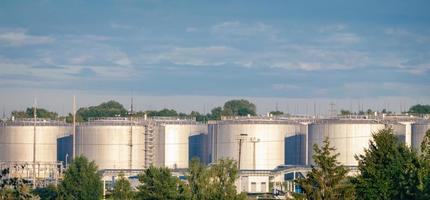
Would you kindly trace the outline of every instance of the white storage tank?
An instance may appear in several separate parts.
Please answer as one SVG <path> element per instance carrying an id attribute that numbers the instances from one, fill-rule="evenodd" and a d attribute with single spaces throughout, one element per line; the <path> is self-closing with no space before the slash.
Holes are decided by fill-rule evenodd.
<path id="1" fill-rule="evenodd" d="M 165 119 L 163 120 L 156 120 L 152 123 L 155 123 L 155 132 L 156 136 L 155 143 L 155 148 L 154 165 L 159 166 L 166 167 L 174 169 L 179 168 L 188 168 L 190 157 L 189 145 L 190 137 L 200 135 L 207 135 L 207 125 L 197 122 L 193 120 L 180 120 L 176 119 L 170 120 Z"/>
<path id="2" fill-rule="evenodd" d="M 285 120 L 257 119 L 239 119 L 237 120 L 227 120 L 219 121 L 209 124 L 209 137 L 212 156 L 212 162 L 222 158 L 230 158 L 236 160 L 241 169 L 248 170 L 271 170 L 280 165 L 289 164 L 304 164 L 306 155 L 305 150 L 305 140 L 306 136 L 305 129 L 305 125 L 297 122 Z"/>
<path id="3" fill-rule="evenodd" d="M 321 147 L 325 138 L 329 137 L 330 145 L 336 148 L 336 153 L 340 153 L 336 160 L 346 166 L 357 166 L 358 163 L 354 156 L 359 155 L 364 153 L 364 149 L 368 148 L 369 142 L 372 138 L 372 134 L 386 128 L 385 124 L 370 120 L 334 120 L 319 120 L 310 124 L 308 128 L 308 162 L 311 166 L 315 164 L 312 157 L 314 153 L 313 149 L 313 145 L 316 144 Z"/>
<path id="4" fill-rule="evenodd" d="M 7 122 L 0 125 L 0 160 L 3 168 L 17 164 L 23 166 L 27 169 L 22 171 L 23 175 L 27 175 L 28 170 L 32 170 L 30 165 L 33 163 L 33 157 L 34 141 L 35 143 L 35 161 L 40 170 L 36 171 L 40 177 L 48 177 L 52 175 L 49 171 L 56 170 L 57 166 L 57 138 L 70 134 L 71 130 L 71 126 L 63 122 L 47 120 L 45 119 L 37 119 L 35 127 L 33 119 L 21 119 L 19 120 Z"/>
<path id="5" fill-rule="evenodd" d="M 421 152 L 421 144 L 425 135 L 426 131 L 430 130 L 430 121 L 428 120 L 422 120 L 411 125 L 412 127 L 412 138 L 411 143 L 413 148 L 414 148 L 419 152 Z"/>
<path id="6" fill-rule="evenodd" d="M 143 169 L 145 164 L 145 127 L 141 122 L 135 121 L 131 121 L 125 118 L 109 118 L 105 119 L 101 119 L 79 124 L 76 129 L 76 154 L 85 156 L 90 160 L 94 160 L 97 165 L 99 170 L 108 169 Z"/>

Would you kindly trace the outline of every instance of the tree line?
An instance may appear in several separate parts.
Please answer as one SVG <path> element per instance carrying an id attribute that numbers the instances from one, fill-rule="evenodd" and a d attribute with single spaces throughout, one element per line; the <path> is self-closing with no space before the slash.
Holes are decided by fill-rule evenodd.
<path id="1" fill-rule="evenodd" d="M 138 175 L 139 184 L 134 190 L 129 180 L 121 173 L 117 179 L 114 188 L 106 197 L 107 199 L 122 200 L 140 199 L 143 200 L 243 200 L 247 199 L 246 194 L 237 192 L 235 182 L 238 177 L 238 171 L 235 160 L 227 159 L 219 160 L 211 166 L 205 166 L 197 159 L 193 159 L 190 164 L 186 177 L 186 181 L 181 180 L 177 177 L 172 175 L 172 172 L 168 168 L 151 166 Z M 30 190 L 29 183 L 17 178 L 11 179 L 1 179 L 0 199 L 28 199 L 67 200 L 71 199 L 94 200 L 98 200 L 103 198 L 103 184 L 101 174 L 98 173 L 96 164 L 83 156 L 77 156 L 64 173 L 64 179 L 60 182 L 58 186 L 52 185 L 42 188 L 38 188 L 34 190 Z M 7 172 L 2 175 L 6 177 Z"/>
<path id="2" fill-rule="evenodd" d="M 232 100 L 225 102 L 223 106 L 214 107 L 209 113 L 202 113 L 195 111 L 188 113 L 179 112 L 173 109 L 166 108 L 159 110 L 153 110 L 139 111 L 132 113 L 128 110 L 120 103 L 112 100 L 107 102 L 104 102 L 96 106 L 82 107 L 77 110 L 76 115 L 76 122 L 83 122 L 87 121 L 91 118 L 114 117 L 130 117 L 128 116 L 141 117 L 145 116 L 152 117 L 173 117 L 194 118 L 198 121 L 205 122 L 211 120 L 220 120 L 222 116 L 245 116 L 249 115 L 253 116 L 257 115 L 256 111 L 257 109 L 254 103 L 244 99 L 237 100 Z M 56 113 L 43 108 L 38 108 L 36 113 L 38 118 L 45 118 L 57 120 L 64 120 L 69 123 L 73 121 L 72 113 L 70 113 L 66 116 L 61 116 Z M 422 105 L 418 104 L 411 107 L 407 113 L 419 115 L 430 114 L 430 105 Z M 33 118 L 33 108 L 28 108 L 24 111 L 14 111 L 10 114 L 16 118 Z M 366 111 L 360 111 L 357 113 L 347 110 L 341 110 L 339 114 L 344 115 L 361 114 L 359 115 L 372 114 L 376 111 L 369 109 Z M 271 111 L 270 114 L 274 116 L 282 115 L 285 113 L 277 110 L 275 111 Z M 384 109 L 380 112 L 389 114 L 393 112 Z"/>
<path id="3" fill-rule="evenodd" d="M 132 113 L 121 104 L 115 101 L 110 101 L 102 103 L 96 106 L 82 107 L 76 111 L 76 122 L 85 122 L 92 118 L 111 117 L 127 117 L 132 116 L 137 117 L 141 117 L 145 116 L 152 117 L 158 116 L 163 117 L 189 117 L 194 118 L 198 121 L 220 120 L 222 116 L 245 116 L 249 115 L 256 116 L 256 106 L 247 100 L 241 99 L 226 101 L 222 108 L 221 106 L 213 108 L 210 113 L 200 113 L 196 111 L 193 111 L 188 114 L 186 113 L 178 112 L 173 109 L 169 109 L 165 108 L 160 110 L 155 110 L 139 111 Z M 60 116 L 56 113 L 42 108 L 37 108 L 37 117 L 60 120 L 64 120 L 69 123 L 72 122 L 73 117 L 71 112 L 66 116 Z M 10 114 L 16 118 L 33 118 L 33 108 L 28 108 L 24 111 L 14 111 Z"/>
<path id="4" fill-rule="evenodd" d="M 336 161 L 339 155 L 334 147 L 330 145 L 329 138 L 325 139 L 322 146 L 314 145 L 313 149 L 315 153 L 313 157 L 315 164 L 305 177 L 294 181 L 302 189 L 303 193 L 293 193 L 292 199 L 324 200 L 339 199 L 384 199 L 416 199 L 421 200 L 430 199 L 430 129 L 426 132 L 419 153 L 402 143 L 393 133 L 393 129 L 384 129 L 374 134 L 363 154 L 355 156 L 358 161 L 357 172 L 353 171 Z M 235 161 L 228 159 L 222 159 L 208 166 L 203 165 L 198 159 L 192 159 L 186 177 L 186 181 L 182 181 L 171 172 L 168 168 L 151 166 L 138 176 L 139 184 L 136 189 L 132 188 L 128 179 L 120 175 L 113 190 L 109 195 L 109 199 L 148 199 L 161 200 L 174 199 L 209 200 L 216 199 L 235 200 L 248 199 L 244 193 L 238 193 L 234 182 L 238 179 L 238 169 Z M 47 187 L 33 190 L 29 189 L 29 182 L 18 178 L 8 178 L 8 169 L 4 169 L 0 176 L 0 199 L 101 199 L 103 191 L 101 176 L 98 172 L 96 164 L 83 156 L 78 156 L 72 162 L 64 174 L 64 178 L 58 186 L 51 185 Z"/>

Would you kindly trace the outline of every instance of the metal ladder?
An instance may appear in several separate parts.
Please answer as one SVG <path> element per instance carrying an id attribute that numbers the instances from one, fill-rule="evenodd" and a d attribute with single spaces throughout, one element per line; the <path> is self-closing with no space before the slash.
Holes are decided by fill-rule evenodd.
<path id="1" fill-rule="evenodd" d="M 149 168 L 153 163 L 154 155 L 154 128 L 155 124 L 150 122 L 148 122 L 145 126 L 145 144 L 144 148 L 145 156 L 145 168 Z"/>

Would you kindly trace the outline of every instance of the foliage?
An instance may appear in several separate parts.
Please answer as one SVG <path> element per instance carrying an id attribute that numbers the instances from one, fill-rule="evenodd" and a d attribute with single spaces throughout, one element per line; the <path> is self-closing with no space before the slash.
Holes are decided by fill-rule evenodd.
<path id="1" fill-rule="evenodd" d="M 355 187 L 357 192 L 357 198 L 362 199 L 417 199 L 418 195 L 419 178 L 418 173 L 420 166 L 418 158 L 415 152 L 411 150 L 402 143 L 401 144 L 393 134 L 393 129 L 384 129 L 373 135 L 373 141 L 370 141 L 369 148 L 365 150 L 364 155 L 355 156 L 358 161 L 358 169 L 360 173 L 354 180 Z"/>
<path id="2" fill-rule="evenodd" d="M 169 169 L 164 167 L 159 168 L 152 166 L 146 169 L 144 173 L 139 175 L 139 180 L 141 184 L 138 188 L 137 197 L 138 199 L 147 200 L 175 200 L 190 199 L 190 194 L 188 189 L 185 184 L 176 177 L 172 175 Z"/>
<path id="3" fill-rule="evenodd" d="M 251 115 L 255 116 L 256 114 L 256 106 L 252 103 L 247 100 L 242 99 L 240 100 L 233 100 L 227 101 L 224 105 L 222 114 L 226 116 L 247 116 L 248 114 Z"/>
<path id="4" fill-rule="evenodd" d="M 275 116 L 282 115 L 285 114 L 281 111 L 271 111 L 269 114 Z"/>
<path id="5" fill-rule="evenodd" d="M 430 114 L 430 105 L 424 105 L 418 104 L 413 106 L 409 109 L 409 113 L 422 114 Z"/>
<path id="6" fill-rule="evenodd" d="M 43 200 L 56 200 L 58 197 L 58 187 L 57 189 L 56 185 L 51 184 L 44 188 L 37 188 L 32 191 L 33 194 L 37 195 Z"/>
<path id="7" fill-rule="evenodd" d="M 150 117 L 155 116 L 177 116 L 179 115 L 178 112 L 172 109 L 167 109 L 165 108 L 159 111 L 149 110 L 144 112 Z"/>
<path id="8" fill-rule="evenodd" d="M 37 195 L 30 194 L 30 190 L 29 186 L 30 182 L 26 180 L 19 178 L 14 177 L 12 178 L 8 178 L 9 171 L 9 167 L 1 171 L 0 178 L 0 199 L 29 199 L 33 200 L 40 199 Z"/>
<path id="9" fill-rule="evenodd" d="M 342 115 L 350 115 L 353 113 L 351 111 L 347 110 L 341 110 L 340 113 Z"/>
<path id="10" fill-rule="evenodd" d="M 306 178 L 302 179 L 297 179 L 296 183 L 304 190 L 304 194 L 294 194 L 298 199 L 305 198 L 312 200 L 337 199 L 355 199 L 354 190 L 353 186 L 347 177 L 348 170 L 337 161 L 338 154 L 332 154 L 336 149 L 330 146 L 328 138 L 325 138 L 323 146 L 321 148 L 314 144 L 313 149 L 316 152 L 313 156 L 316 166 L 312 166 L 311 172 L 307 174 Z"/>
<path id="11" fill-rule="evenodd" d="M 421 168 L 419 172 L 420 179 L 420 183 L 419 188 L 421 192 L 419 196 L 419 199 L 430 199 L 430 130 L 428 130 L 425 135 L 422 142 L 421 147 L 421 154 L 420 156 Z"/>
<path id="12" fill-rule="evenodd" d="M 83 156 L 77 156 L 72 162 L 69 166 L 64 175 L 64 179 L 59 186 L 59 197 L 62 199 L 81 199 L 92 200 L 90 199 L 98 200 L 102 198 L 103 188 L 103 184 L 100 176 L 97 172 L 97 167 L 94 161 L 89 162 L 87 158 Z"/>
<path id="13" fill-rule="evenodd" d="M 221 120 L 222 110 L 222 108 L 220 107 L 215 107 L 217 108 L 213 108 L 211 111 L 210 117 L 208 117 L 212 120 Z"/>
<path id="14" fill-rule="evenodd" d="M 78 109 L 76 113 L 76 121 L 80 122 L 83 121 L 88 121 L 89 118 L 110 117 L 115 117 L 120 116 L 124 117 L 127 116 L 128 112 L 124 107 L 123 105 L 115 101 L 111 100 L 112 101 L 104 102 L 97 106 L 83 107 Z M 68 122 L 72 122 L 72 114 L 69 114 L 68 118 L 67 119 Z"/>
<path id="15" fill-rule="evenodd" d="M 238 171 L 237 167 L 236 162 L 230 159 L 219 159 L 215 164 L 211 165 L 209 169 L 210 179 L 209 188 L 210 186 L 210 199 L 217 200 L 238 200 L 247 199 L 245 193 L 237 194 L 237 190 L 235 185 L 235 181 L 238 177 Z"/>
<path id="16" fill-rule="evenodd" d="M 128 200 L 133 199 L 133 193 L 130 182 L 129 181 L 125 176 L 124 178 L 124 174 L 120 174 L 118 179 L 115 183 L 113 194 L 113 199 L 118 200 Z"/>
<path id="17" fill-rule="evenodd" d="M 48 111 L 47 109 L 41 108 L 37 108 L 36 110 L 36 114 L 38 118 L 56 119 L 58 118 L 58 114 L 54 112 Z M 34 108 L 28 108 L 24 111 L 14 111 L 10 114 L 16 118 L 33 118 L 34 116 Z"/>
<path id="18" fill-rule="evenodd" d="M 209 173 L 205 166 L 202 164 L 198 158 L 193 158 L 190 163 L 189 170 L 188 168 L 189 173 L 187 177 L 187 178 L 191 193 L 191 199 L 194 200 L 204 200 L 209 199 L 209 189 L 210 191 L 209 178 L 210 178 Z"/>

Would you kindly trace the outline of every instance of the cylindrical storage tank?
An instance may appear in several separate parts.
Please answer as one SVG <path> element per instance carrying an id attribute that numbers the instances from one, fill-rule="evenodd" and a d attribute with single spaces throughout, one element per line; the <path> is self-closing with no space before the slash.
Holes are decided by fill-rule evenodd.
<path id="1" fill-rule="evenodd" d="M 305 152 L 305 136 L 302 125 L 298 123 L 284 120 L 276 120 L 254 119 L 252 120 L 230 120 L 220 121 L 209 125 L 210 134 L 209 138 L 212 148 L 212 161 L 214 162 L 219 159 L 224 158 L 230 158 L 236 160 L 241 169 L 246 170 L 271 170 L 281 165 L 288 164 L 304 164 Z"/>
<path id="2" fill-rule="evenodd" d="M 40 172 L 36 171 L 40 177 L 46 177 L 51 176 L 41 171 L 44 169 L 57 169 L 57 138 L 71 133 L 71 127 L 67 124 L 62 122 L 39 119 L 36 122 L 36 127 L 33 122 L 29 118 L 29 120 L 16 121 L 3 124 L 0 127 L 0 161 L 9 164 L 14 164 L 12 163 L 21 164 L 27 163 L 29 164 L 33 163 L 34 136 L 35 134 L 35 161 L 38 166 L 40 166 Z"/>
<path id="3" fill-rule="evenodd" d="M 354 156 L 359 155 L 364 153 L 364 149 L 368 148 L 369 142 L 372 138 L 372 134 L 377 132 L 385 128 L 385 124 L 384 124 L 369 120 L 321 120 L 309 124 L 308 131 L 308 164 L 314 165 L 315 163 L 312 157 L 314 154 L 313 145 L 316 144 L 321 147 L 325 138 L 328 137 L 330 142 L 330 146 L 336 147 L 335 153 L 339 153 L 337 160 L 341 164 L 347 166 L 357 166 L 358 163 Z"/>
<path id="4" fill-rule="evenodd" d="M 80 124 L 76 127 L 76 143 L 75 150 L 77 155 L 84 155 L 90 160 L 94 160 L 97 165 L 99 170 L 108 169 L 143 169 L 145 156 L 144 142 L 145 128 L 141 123 L 124 119 L 108 119 L 106 120 L 98 120 Z"/>
<path id="5" fill-rule="evenodd" d="M 394 134 L 401 142 L 410 147 L 411 145 L 411 125 L 413 122 L 404 121 L 401 121 L 397 122 L 390 122 L 386 124 L 386 128 L 390 128 L 394 130 L 393 131 Z"/>
<path id="6" fill-rule="evenodd" d="M 428 120 L 424 120 L 415 123 L 411 125 L 412 127 L 412 136 L 411 143 L 412 147 L 418 151 L 419 152 L 421 152 L 421 144 L 426 133 L 430 128 L 430 121 Z"/>
<path id="7" fill-rule="evenodd" d="M 207 125 L 193 121 L 181 120 L 177 121 L 161 121 L 157 122 L 157 127 L 156 146 L 155 144 L 156 152 L 156 165 L 175 169 L 178 168 L 188 168 L 189 161 L 190 157 L 189 147 L 189 137 L 197 135 L 207 135 Z"/>

